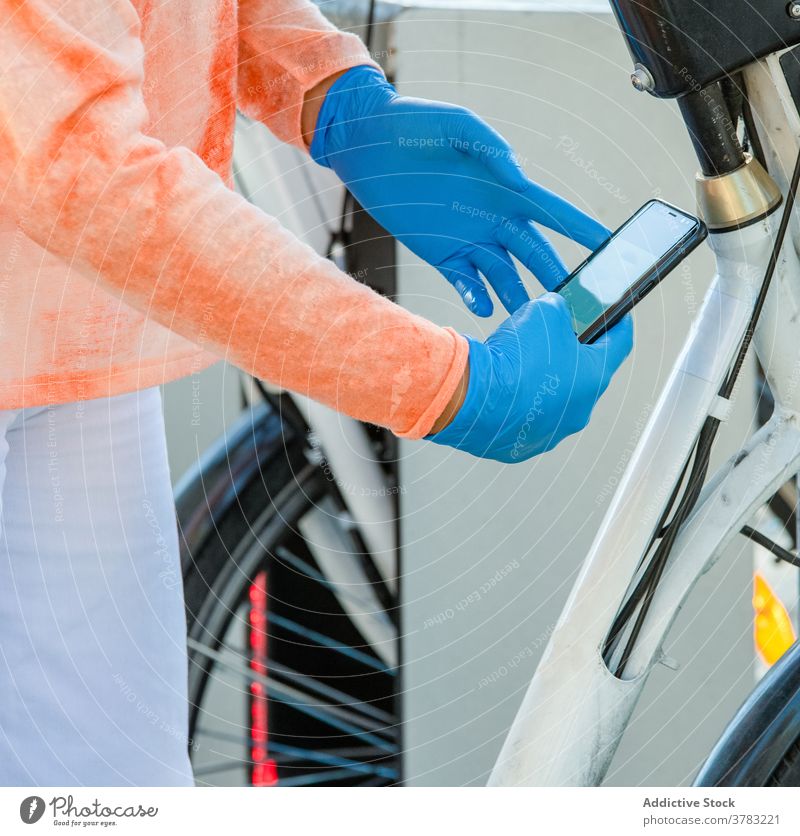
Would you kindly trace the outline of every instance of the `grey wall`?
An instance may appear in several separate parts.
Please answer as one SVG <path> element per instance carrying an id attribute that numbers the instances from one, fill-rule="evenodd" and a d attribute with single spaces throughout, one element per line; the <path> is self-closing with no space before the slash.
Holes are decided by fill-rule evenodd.
<path id="1" fill-rule="evenodd" d="M 636 311 L 636 350 L 599 406 L 587 431 L 532 463 L 510 467 L 484 462 L 428 445 L 406 442 L 402 449 L 405 664 L 406 764 L 409 783 L 441 785 L 480 783 L 484 781 L 603 514 L 616 477 L 632 449 L 709 282 L 713 261 L 704 247 Z M 397 78 L 402 92 L 464 103 L 486 117 L 512 141 L 531 176 L 563 194 L 614 228 L 650 197 L 658 196 L 692 209 L 695 162 L 675 106 L 634 92 L 627 81 L 631 63 L 610 14 L 421 9 L 404 12 L 393 26 Z M 661 667 L 655 671 L 609 776 L 609 783 L 667 785 L 687 782 L 752 684 L 750 592 L 751 551 L 738 543 L 701 583 L 672 633 L 666 649 L 683 665 L 677 674 Z M 472 334 L 488 334 L 501 319 L 478 324 L 461 309 L 453 292 L 407 252 L 401 251 L 400 285 L 403 303 L 413 310 Z M 746 434 L 753 406 L 746 394 L 719 448 L 723 451 Z M 563 247 L 572 264 L 580 257 L 575 247 Z"/>

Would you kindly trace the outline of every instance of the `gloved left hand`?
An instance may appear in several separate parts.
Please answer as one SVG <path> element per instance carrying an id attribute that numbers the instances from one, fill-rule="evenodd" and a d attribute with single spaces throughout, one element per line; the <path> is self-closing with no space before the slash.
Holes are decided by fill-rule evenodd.
<path id="1" fill-rule="evenodd" d="M 510 314 L 530 299 L 510 256 L 514 255 L 551 291 L 568 273 L 559 255 L 534 223 L 548 227 L 593 250 L 611 234 L 605 227 L 560 197 L 526 178 L 506 140 L 469 110 L 449 104 L 399 95 L 376 68 L 361 65 L 346 72 L 329 87 L 318 117 L 310 151 L 316 162 L 333 169 L 360 203 L 386 230 L 435 268 L 456 288 L 470 311 L 488 317 L 493 306 L 479 272 L 484 275 Z"/>
<path id="2" fill-rule="evenodd" d="M 522 306 L 483 343 L 469 337 L 469 379 L 463 404 L 447 426 L 426 438 L 431 441 L 466 451 L 473 455 L 506 463 L 521 462 L 552 449 L 566 437 L 581 430 L 587 425 L 594 407 L 607 388 L 613 376 L 632 349 L 633 337 L 632 319 L 629 314 L 592 344 L 581 344 L 574 333 L 568 304 L 558 293 L 550 293 Z"/>

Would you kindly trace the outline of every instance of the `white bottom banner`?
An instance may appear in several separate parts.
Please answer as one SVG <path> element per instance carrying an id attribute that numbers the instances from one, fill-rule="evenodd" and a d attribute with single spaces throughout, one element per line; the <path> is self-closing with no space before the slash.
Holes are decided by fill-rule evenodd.
<path id="1" fill-rule="evenodd" d="M 424 836 L 438 829 L 448 833 L 505 836 L 562 833 L 613 834 L 682 832 L 687 833 L 800 834 L 800 792 L 796 789 L 552 788 L 343 788 L 339 789 L 139 788 L 0 788 L 0 834 L 90 830 L 114 833 L 191 834 L 230 836 L 254 833 L 342 836 Z"/>

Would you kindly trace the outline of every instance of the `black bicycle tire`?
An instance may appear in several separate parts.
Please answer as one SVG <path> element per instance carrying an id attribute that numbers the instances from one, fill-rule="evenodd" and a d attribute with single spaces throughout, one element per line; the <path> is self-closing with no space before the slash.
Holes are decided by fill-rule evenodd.
<path id="1" fill-rule="evenodd" d="M 187 635 L 189 639 L 201 640 L 201 634 L 209 630 L 220 633 L 225 624 L 212 623 L 214 604 L 208 594 L 217 586 L 219 573 L 235 570 L 235 564 L 231 557 L 237 543 L 241 541 L 241 526 L 264 512 L 272 512 L 286 520 L 286 512 L 271 498 L 275 485 L 285 483 L 305 464 L 300 458 L 292 456 L 286 447 L 285 456 L 273 456 L 238 490 L 235 501 L 213 528 L 212 532 L 194 553 L 184 571 L 184 596 L 186 609 Z M 203 672 L 198 669 L 200 664 L 190 650 L 189 688 L 190 710 L 190 739 L 195 722 L 197 709 L 202 697 L 202 688 L 195 688 L 195 678 Z M 216 618 L 222 618 L 224 613 L 216 613 Z"/>
<path id="2" fill-rule="evenodd" d="M 747 786 L 754 787 L 777 786 L 800 786 L 800 641 L 798 641 L 773 665 L 741 707 L 729 724 L 695 779 L 695 786 Z"/>

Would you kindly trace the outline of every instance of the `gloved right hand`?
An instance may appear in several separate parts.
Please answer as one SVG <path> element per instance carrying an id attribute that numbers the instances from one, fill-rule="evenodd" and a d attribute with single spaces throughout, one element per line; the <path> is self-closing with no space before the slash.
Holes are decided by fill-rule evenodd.
<path id="1" fill-rule="evenodd" d="M 558 253 L 537 225 L 547 226 L 594 251 L 611 233 L 593 218 L 526 176 L 507 141 L 471 111 L 446 103 L 400 95 L 379 70 L 369 66 L 357 66 L 347 71 L 329 87 L 320 111 L 309 152 L 317 163 L 332 168 L 360 203 L 391 235 L 438 270 L 454 286 L 471 312 L 489 317 L 494 308 L 480 271 L 510 314 L 530 298 L 510 256 L 514 256 L 550 290 L 569 274 Z"/>
<path id="2" fill-rule="evenodd" d="M 632 319 L 629 315 L 594 343 L 586 345 L 579 342 L 574 332 L 568 306 L 559 294 L 547 293 L 519 308 L 483 343 L 469 337 L 469 381 L 463 404 L 450 423 L 437 433 L 426 437 L 430 441 L 464 450 L 476 456 L 508 463 L 520 462 L 552 449 L 563 439 L 585 427 L 595 406 L 614 374 L 631 351 L 633 339 Z"/>

